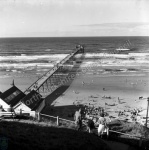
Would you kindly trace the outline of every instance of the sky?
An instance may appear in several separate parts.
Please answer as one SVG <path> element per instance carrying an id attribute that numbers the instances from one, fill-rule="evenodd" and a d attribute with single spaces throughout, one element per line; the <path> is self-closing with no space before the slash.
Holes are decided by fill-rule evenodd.
<path id="1" fill-rule="evenodd" d="M 0 37 L 53 37 L 94 36 L 149 36 L 149 4 L 148 0 L 0 0 Z"/>

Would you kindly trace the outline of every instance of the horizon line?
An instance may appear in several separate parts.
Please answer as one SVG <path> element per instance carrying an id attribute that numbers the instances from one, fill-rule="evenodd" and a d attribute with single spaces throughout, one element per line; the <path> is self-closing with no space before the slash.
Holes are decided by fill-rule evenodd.
<path id="1" fill-rule="evenodd" d="M 125 36 L 127 35 L 122 36 L 124 35 L 120 36 L 122 35 L 118 36 L 114 36 L 108 35 L 110 36 L 29 36 L 31 37 L 25 36 L 20 37 L 22 36 L 20 36 L 16 37 L 18 36 L 14 37 L 16 36 L 10 37 L 0 37 L 0 39 L 5 38 L 73 38 L 86 37 L 149 37 L 149 35 L 144 35 L 146 36 L 141 35 L 133 36 L 129 35 Z"/>

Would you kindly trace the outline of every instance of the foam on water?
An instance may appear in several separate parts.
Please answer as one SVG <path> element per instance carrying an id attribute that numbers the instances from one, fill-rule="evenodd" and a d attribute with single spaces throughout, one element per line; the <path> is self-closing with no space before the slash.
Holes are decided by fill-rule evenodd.
<path id="1" fill-rule="evenodd" d="M 132 66 L 148 65 L 149 63 L 149 53 L 137 53 L 121 54 L 113 54 L 97 53 L 87 53 L 85 56 L 85 58 L 91 58 L 83 64 L 83 67 L 88 65 L 92 65 L 94 64 L 99 66 L 101 65 L 106 66 L 110 65 L 109 66 L 113 65 L 114 66 L 119 66 L 134 65 Z M 95 58 L 97 59 L 94 59 Z"/>
<path id="2" fill-rule="evenodd" d="M 0 56 L 0 69 L 7 69 L 5 70 L 11 69 L 8 71 L 17 72 L 16 68 L 17 69 L 19 69 L 32 70 L 38 68 L 50 68 L 54 66 L 54 64 L 58 63 L 59 62 L 69 54 L 53 54 L 51 55 L 36 55 L 30 56 L 26 55 L 14 56 Z"/>
<path id="3" fill-rule="evenodd" d="M 112 67 L 117 66 L 149 66 L 149 61 L 145 60 L 141 60 L 129 61 L 126 60 L 122 61 L 106 60 L 102 61 L 95 62 L 91 61 L 89 62 L 85 62 L 80 66 L 83 67 L 87 67 L 102 66 L 114 66 Z"/>
<path id="4" fill-rule="evenodd" d="M 51 55 L 36 55 L 30 56 L 32 55 L 27 55 L 13 56 L 0 56 L 0 62 L 5 61 L 14 61 L 12 60 L 19 61 L 29 61 L 41 59 L 44 60 L 44 59 L 49 60 L 58 60 L 56 59 L 60 60 L 66 57 L 68 54 L 55 54 Z"/>
<path id="5" fill-rule="evenodd" d="M 149 64 L 149 53 L 136 53 L 120 54 L 116 54 L 98 53 L 86 53 L 85 56 L 85 60 L 81 66 L 82 67 L 96 67 L 100 66 L 104 67 L 111 66 L 109 67 L 119 66 L 123 67 L 124 66 L 148 66 Z M 0 68 L 7 69 L 5 70 L 11 69 L 9 70 L 13 72 L 17 72 L 16 68 L 17 69 L 19 69 L 32 70 L 38 68 L 50 68 L 67 56 L 69 54 L 50 54 L 48 55 L 39 55 L 29 56 L 25 55 L 15 56 L 0 56 Z M 75 56 L 78 57 L 78 56 L 79 55 Z M 45 71 L 47 70 L 42 70 Z M 133 56 L 133 60 L 132 58 Z"/>
<path id="6" fill-rule="evenodd" d="M 6 69 L 10 68 L 14 68 L 21 69 L 33 67 L 53 67 L 53 64 L 47 63 L 31 63 L 27 64 L 19 63 L 10 63 L 12 64 L 5 63 L 1 63 L 0 66 L 0 68 L 8 68 Z"/>
<path id="7" fill-rule="evenodd" d="M 44 51 L 51 51 L 51 49 L 47 49 Z"/>
<path id="8" fill-rule="evenodd" d="M 144 57 L 147 58 L 145 57 L 149 57 L 149 53 L 135 53 L 121 54 L 115 54 L 101 53 L 86 53 L 85 56 L 85 58 L 96 58 L 94 57 L 98 58 L 103 57 L 108 58 L 112 57 L 110 58 L 129 58 L 133 56 L 136 57 L 142 57 L 140 58 Z"/>

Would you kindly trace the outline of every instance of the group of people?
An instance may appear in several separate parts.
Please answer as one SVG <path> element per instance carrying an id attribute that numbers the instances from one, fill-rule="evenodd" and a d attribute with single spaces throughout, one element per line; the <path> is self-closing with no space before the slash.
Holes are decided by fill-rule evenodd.
<path id="1" fill-rule="evenodd" d="M 92 107 L 89 102 L 89 106 L 85 105 L 84 108 L 84 116 L 85 114 L 87 118 L 87 115 L 92 115 L 97 116 L 98 114 L 105 113 L 103 108 L 101 107 L 95 108 L 94 105 Z"/>
<path id="2" fill-rule="evenodd" d="M 107 125 L 106 120 L 104 116 L 104 112 L 102 112 L 101 111 L 100 116 L 97 120 L 92 117 L 83 118 L 82 111 L 80 108 L 79 110 L 75 112 L 74 118 L 76 126 L 76 128 L 79 132 L 80 129 L 81 131 L 83 120 L 84 119 L 88 120 L 86 121 L 87 131 L 90 133 L 97 128 L 98 134 L 98 136 L 103 137 L 101 136 L 105 133 L 104 132 L 108 135 L 109 134 Z"/>
<path id="3" fill-rule="evenodd" d="M 131 110 L 127 110 L 119 111 L 118 114 L 119 118 L 121 116 L 128 116 L 126 112 L 130 112 L 131 116 L 130 119 L 131 117 L 132 121 L 137 121 L 137 117 L 140 115 L 138 113 L 142 111 L 142 109 L 136 109 L 138 108 Z"/>

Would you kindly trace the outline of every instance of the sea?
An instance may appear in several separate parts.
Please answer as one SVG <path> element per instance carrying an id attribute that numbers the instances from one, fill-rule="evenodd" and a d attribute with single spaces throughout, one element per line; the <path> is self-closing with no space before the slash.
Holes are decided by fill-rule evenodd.
<path id="1" fill-rule="evenodd" d="M 130 72 L 137 72 L 137 70 L 148 73 L 149 71 L 149 37 L 124 37 L 119 37 L 54 37 L 20 38 L 0 38 L 0 91 L 3 89 L 1 85 L 4 85 L 8 78 L 19 78 L 26 79 L 29 77 L 35 79 L 27 83 L 30 84 L 40 77 L 57 63 L 67 56 L 69 54 L 75 50 L 77 45 L 83 45 L 85 50 L 85 60 L 81 66 L 82 68 L 87 67 L 91 65 L 102 66 L 102 70 L 99 73 L 104 75 L 110 73 L 113 69 L 117 69 L 117 71 L 125 73 Z"/>

